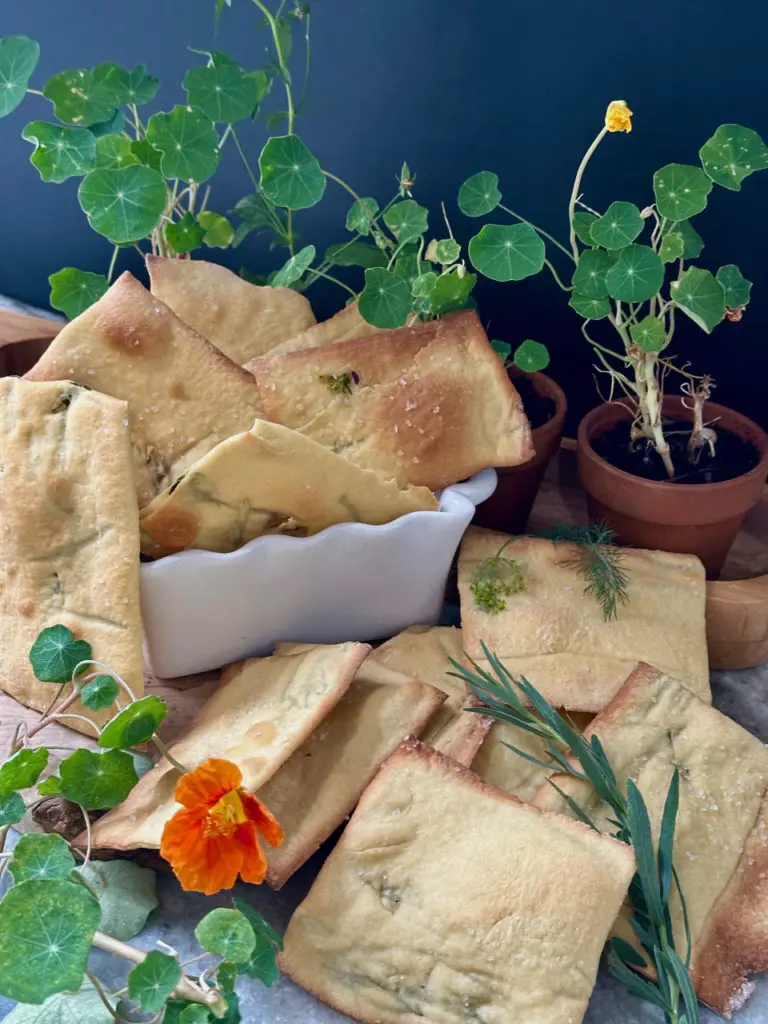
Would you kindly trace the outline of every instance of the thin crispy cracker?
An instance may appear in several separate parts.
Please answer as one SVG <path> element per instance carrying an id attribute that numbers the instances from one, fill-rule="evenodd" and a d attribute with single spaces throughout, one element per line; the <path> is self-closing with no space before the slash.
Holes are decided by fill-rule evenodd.
<path id="1" fill-rule="evenodd" d="M 381 329 L 369 324 L 359 312 L 356 300 L 329 319 L 308 327 L 296 335 L 271 348 L 268 354 L 272 356 L 313 348 L 322 347 L 378 333 Z M 253 373 L 253 359 L 245 365 Z"/>

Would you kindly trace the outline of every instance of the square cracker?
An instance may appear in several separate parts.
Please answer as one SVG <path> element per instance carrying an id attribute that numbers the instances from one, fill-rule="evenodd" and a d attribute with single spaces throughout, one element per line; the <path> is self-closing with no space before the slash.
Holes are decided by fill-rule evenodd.
<path id="1" fill-rule="evenodd" d="M 355 642 L 310 649 L 292 658 L 272 657 L 251 659 L 224 670 L 217 690 L 200 711 L 189 733 L 171 748 L 172 755 L 185 767 L 192 768 L 212 757 L 224 758 L 238 765 L 243 775 L 243 788 L 256 793 L 293 754 L 345 694 L 359 666 L 371 648 Z M 164 825 L 178 808 L 172 796 L 180 773 L 162 758 L 139 782 L 125 801 L 97 821 L 93 829 L 94 847 L 122 850 L 160 847 Z"/>
<path id="2" fill-rule="evenodd" d="M 653 833 L 657 840 L 665 798 L 675 765 L 680 772 L 680 798 L 673 858 L 686 901 L 692 939 L 692 977 L 698 998 L 726 1016 L 740 1007 L 753 988 L 747 981 L 747 973 L 768 970 L 768 752 L 763 744 L 735 722 L 708 705 L 679 682 L 646 664 L 635 670 L 608 707 L 595 718 L 584 736 L 598 735 L 619 781 L 634 778 L 647 804 Z M 600 803 L 593 788 L 569 777 L 557 776 L 557 784 L 584 808 L 598 827 L 609 832 L 611 812 Z M 684 930 L 678 893 L 674 889 L 669 902 L 677 950 L 685 950 Z M 550 786 L 544 786 L 534 801 L 540 807 L 566 813 L 565 803 Z M 629 941 L 634 938 L 625 921 L 620 919 L 616 932 Z"/>
<path id="3" fill-rule="evenodd" d="M 342 521 L 382 525 L 414 511 L 435 511 L 439 504 L 428 488 L 399 488 L 395 482 L 351 463 L 296 431 L 258 419 L 251 430 L 224 440 L 194 464 L 174 485 L 143 508 L 141 517 L 143 553 L 157 556 L 190 548 L 228 552 L 265 533 L 288 531 L 308 537 Z"/>
<path id="4" fill-rule="evenodd" d="M 148 255 L 145 262 L 150 276 L 152 293 L 170 307 L 178 317 L 212 343 L 234 362 L 242 364 L 271 350 L 274 346 L 293 337 L 316 323 L 309 301 L 296 290 L 286 287 L 255 286 L 223 266 L 202 260 L 172 259 Z"/>
<path id="5" fill-rule="evenodd" d="M 408 483 L 438 488 L 465 478 L 488 466 L 514 466 L 534 456 L 530 430 L 519 396 L 473 311 L 460 311 L 434 321 L 321 348 L 264 358 L 252 364 L 267 418 L 299 430 L 353 462 L 397 479 L 401 485 Z M 336 393 L 329 387 L 328 378 L 357 374 L 349 392 Z"/>
<path id="6" fill-rule="evenodd" d="M 601 950 L 635 869 L 631 849 L 560 816 L 546 815 L 483 783 L 476 775 L 423 744 L 409 740 L 385 764 L 364 795 L 345 832 L 288 925 L 279 965 L 286 974 L 337 1010 L 370 1024 L 467 1024 L 471 1021 L 487 1024 L 575 1024 L 581 1020 L 594 984 Z"/>
<path id="7" fill-rule="evenodd" d="M 139 694 L 143 689 L 142 636 L 139 603 L 139 538 L 126 403 L 66 382 L 36 383 L 10 377 L 0 379 L 0 686 L 23 704 L 43 712 L 56 695 L 57 687 L 34 678 L 28 654 L 40 630 L 58 624 L 68 626 L 76 637 L 90 641 L 93 657 L 108 664 Z M 112 713 L 92 713 L 77 703 L 71 711 L 102 724 Z M 95 731 L 79 719 L 66 719 L 68 725 L 92 737 Z"/>
<path id="8" fill-rule="evenodd" d="M 287 834 L 283 843 L 278 849 L 265 849 L 269 866 L 266 879 L 271 888 L 279 889 L 337 828 L 352 811 L 363 792 L 381 765 L 407 736 L 418 736 L 446 696 L 435 688 L 377 664 L 369 657 L 360 666 L 349 689 L 328 716 L 259 792 L 259 796 L 278 819 Z M 288 644 L 279 646 L 276 654 L 290 656 L 307 649 L 307 645 Z"/>
<path id="9" fill-rule="evenodd" d="M 268 355 L 273 356 L 308 349 L 322 347 L 378 333 L 382 329 L 368 323 L 359 312 L 357 301 L 350 304 L 329 319 L 308 327 L 296 335 L 270 349 Z M 254 373 L 253 360 L 246 364 L 246 368 Z"/>
<path id="10" fill-rule="evenodd" d="M 26 377 L 35 381 L 68 379 L 128 402 L 139 502 L 141 506 L 222 439 L 249 428 L 262 409 L 253 377 L 184 323 L 163 303 L 151 294 L 129 273 L 125 272 L 99 301 L 64 328 Z"/>
<path id="11" fill-rule="evenodd" d="M 584 579 L 566 563 L 578 556 L 578 546 L 531 537 L 514 537 L 470 527 L 462 541 L 459 563 L 459 591 L 466 652 L 483 667 L 482 642 L 496 654 L 514 677 L 524 676 L 556 707 L 596 713 L 608 704 L 638 662 L 648 662 L 685 681 L 705 700 L 711 700 L 705 627 L 705 575 L 701 563 L 694 556 L 622 548 L 623 564 L 629 578 L 629 602 L 619 607 L 617 620 L 606 622 L 598 602 L 584 593 Z M 503 556 L 516 561 L 524 575 L 525 589 L 506 598 L 506 610 L 493 615 L 477 607 L 470 588 L 480 563 L 497 553 L 508 540 Z"/>

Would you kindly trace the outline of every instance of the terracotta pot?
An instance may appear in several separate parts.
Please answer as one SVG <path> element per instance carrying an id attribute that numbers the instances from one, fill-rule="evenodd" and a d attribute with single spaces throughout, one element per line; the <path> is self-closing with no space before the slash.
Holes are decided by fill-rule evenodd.
<path id="1" fill-rule="evenodd" d="M 705 411 L 706 420 L 717 419 L 720 426 L 753 443 L 761 455 L 760 463 L 751 471 L 731 480 L 712 484 L 684 484 L 650 481 L 615 468 L 595 453 L 590 441 L 621 421 L 631 419 L 631 413 L 624 404 L 618 402 L 600 405 L 583 418 L 578 429 L 578 477 L 587 494 L 588 510 L 591 518 L 606 520 L 615 531 L 619 542 L 637 547 L 698 555 L 704 565 L 709 579 L 717 578 L 746 513 L 758 502 L 768 473 L 768 435 L 750 419 L 726 407 L 708 402 Z M 664 400 L 663 413 L 675 419 L 691 421 L 693 413 L 683 406 L 681 398 L 669 397 Z"/>
<path id="2" fill-rule="evenodd" d="M 539 372 L 529 375 L 536 394 L 553 399 L 555 406 L 555 412 L 551 419 L 531 432 L 536 455 L 528 462 L 516 467 L 497 468 L 498 482 L 496 491 L 487 501 L 478 506 L 473 521 L 475 525 L 510 534 L 518 534 L 523 532 L 549 462 L 560 446 L 567 406 L 566 396 L 557 383 L 545 374 Z M 513 382 L 524 374 L 514 368 L 509 371 Z"/>

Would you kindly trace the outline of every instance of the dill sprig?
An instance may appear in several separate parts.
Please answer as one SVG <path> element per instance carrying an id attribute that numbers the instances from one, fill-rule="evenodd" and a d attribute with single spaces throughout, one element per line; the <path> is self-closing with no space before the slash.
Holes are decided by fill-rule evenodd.
<path id="1" fill-rule="evenodd" d="M 354 371 L 349 371 L 341 374 L 323 374 L 319 375 L 319 379 L 332 393 L 339 394 L 352 394 L 353 386 L 359 383 L 359 375 Z"/>
<path id="2" fill-rule="evenodd" d="M 481 562 L 470 585 L 470 590 L 478 607 L 491 614 L 497 614 L 506 609 L 506 598 L 525 589 L 525 578 L 517 561 L 503 557 L 503 552 L 511 541 L 511 537 L 497 553 Z"/>
<path id="3" fill-rule="evenodd" d="M 560 563 L 575 570 L 586 580 L 584 595 L 597 601 L 602 608 L 604 619 L 610 621 L 618 618 L 618 606 L 628 602 L 629 577 L 623 566 L 623 551 L 613 544 L 615 533 L 606 523 L 592 523 L 585 526 L 558 525 L 551 530 L 536 534 L 554 542 L 571 542 L 578 546 L 578 556 Z"/>
<path id="4" fill-rule="evenodd" d="M 508 748 L 537 765 L 590 783 L 612 812 L 613 837 L 633 847 L 638 869 L 628 890 L 632 913 L 629 923 L 646 956 L 641 955 L 631 944 L 617 937 L 611 939 L 606 961 L 610 970 L 636 996 L 662 1009 L 668 1024 L 700 1024 L 699 1008 L 689 973 L 691 954 L 691 939 L 685 900 L 673 862 L 673 847 L 679 799 L 679 774 L 675 768 L 666 798 L 656 853 L 654 849 L 648 812 L 642 794 L 632 779 L 627 779 L 625 797 L 598 737 L 594 734 L 589 741 L 524 678 L 516 681 L 498 658 L 483 644 L 483 654 L 492 671 L 486 671 L 470 658 L 471 669 L 451 659 L 455 671 L 450 674 L 464 681 L 483 705 L 465 709 L 509 723 L 544 740 L 549 762 L 538 759 L 507 743 Z M 669 906 L 670 893 L 673 881 L 679 894 L 687 945 L 685 960 L 676 952 Z M 548 780 L 578 820 L 598 831 L 593 821 L 570 795 Z M 638 972 L 656 972 L 652 978 Z"/>

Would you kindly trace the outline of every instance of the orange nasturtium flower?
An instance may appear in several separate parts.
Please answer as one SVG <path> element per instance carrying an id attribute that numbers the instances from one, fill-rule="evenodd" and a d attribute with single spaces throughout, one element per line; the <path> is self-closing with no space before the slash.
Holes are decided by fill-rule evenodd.
<path id="1" fill-rule="evenodd" d="M 163 832 L 160 851 L 171 867 L 185 890 L 199 891 L 209 895 L 233 887 L 239 874 L 244 881 L 256 884 L 263 883 L 267 868 L 267 862 L 259 840 L 260 833 L 273 848 L 279 846 L 284 837 L 283 830 L 274 817 L 257 797 L 240 788 L 243 780 L 241 770 L 234 764 L 224 759 L 210 759 L 180 778 L 175 790 L 175 800 L 183 806 L 166 824 Z"/>
<path id="2" fill-rule="evenodd" d="M 632 112 L 629 108 L 624 100 L 615 100 L 610 103 L 607 109 L 605 117 L 605 127 L 610 132 L 631 132 L 632 128 L 631 120 L 632 116 Z"/>

